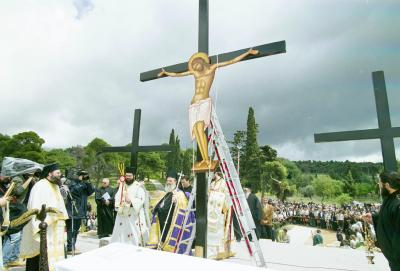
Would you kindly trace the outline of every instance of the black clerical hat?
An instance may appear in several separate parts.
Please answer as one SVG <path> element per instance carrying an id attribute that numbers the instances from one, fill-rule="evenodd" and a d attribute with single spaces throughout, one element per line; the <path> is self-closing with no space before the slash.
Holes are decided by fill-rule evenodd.
<path id="1" fill-rule="evenodd" d="M 135 168 L 133 167 L 126 167 L 125 172 L 126 173 L 136 174 L 135 173 Z"/>
<path id="2" fill-rule="evenodd" d="M 178 175 L 176 171 L 174 170 L 169 170 L 167 174 L 167 178 L 168 178 L 170 177 L 176 179 L 174 180 L 178 180 Z"/>
<path id="3" fill-rule="evenodd" d="M 254 184 L 251 182 L 247 182 L 244 186 L 244 188 L 249 188 L 249 189 L 253 190 Z"/>
<path id="4" fill-rule="evenodd" d="M 89 175 L 89 173 L 87 171 L 83 170 L 79 170 L 78 172 L 78 176 L 82 176 Z"/>
<path id="5" fill-rule="evenodd" d="M 58 163 L 51 163 L 53 164 L 49 164 L 44 166 L 42 171 L 41 178 L 46 178 L 50 172 L 52 172 L 61 168 L 59 167 Z"/>

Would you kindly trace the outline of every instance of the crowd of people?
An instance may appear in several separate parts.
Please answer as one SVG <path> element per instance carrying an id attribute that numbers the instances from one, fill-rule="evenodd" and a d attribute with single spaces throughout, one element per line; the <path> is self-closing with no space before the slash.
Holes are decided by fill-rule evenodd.
<path id="1" fill-rule="evenodd" d="M 365 204 L 354 202 L 351 204 L 339 206 L 335 204 L 317 204 L 313 202 L 306 203 L 300 202 L 284 202 L 277 200 L 271 200 L 263 199 L 263 220 L 260 221 L 262 231 L 261 238 L 271 239 L 274 240 L 273 231 L 278 229 L 286 224 L 291 224 L 314 227 L 320 229 L 325 229 L 337 232 L 337 240 L 341 246 L 348 246 L 355 248 L 363 245 L 366 232 L 365 225 L 363 221 L 362 216 L 370 212 L 378 212 L 381 204 Z M 373 227 L 368 226 L 371 233 L 371 238 L 375 238 L 375 233 Z M 320 230 L 312 236 L 314 237 L 321 234 Z"/>
<path id="2" fill-rule="evenodd" d="M 83 170 L 67 172 L 63 179 L 58 163 L 42 166 L 30 160 L 5 158 L 2 165 L 0 184 L 0 206 L 2 206 L 2 229 L 7 228 L 3 236 L 2 247 L 3 253 L 2 258 L 5 268 L 18 265 L 26 264 L 26 271 L 39 270 L 40 249 L 39 226 L 40 221 L 32 219 L 21 225 L 10 227 L 9 221 L 14 221 L 30 210 L 41 209 L 43 204 L 58 211 L 48 212 L 45 221 L 47 225 L 47 252 L 50 269 L 59 260 L 65 258 L 64 249 L 70 254 L 77 254 L 76 243 L 80 228 L 82 224 L 91 229 L 97 228 L 98 238 L 108 237 L 110 242 L 119 242 L 182 254 L 191 254 L 194 229 L 196 221 L 195 205 L 190 178 L 186 176 L 179 177 L 174 171 L 168 172 L 164 189 L 165 194 L 150 208 L 150 197 L 143 181 L 135 179 L 135 168 L 127 168 L 118 181 L 118 187 L 111 188 L 109 179 L 104 178 L 96 190 L 90 182 L 89 174 Z M 337 239 L 341 246 L 348 246 L 355 248 L 362 245 L 368 231 L 379 243 L 382 251 L 389 261 L 392 270 L 397 270 L 399 257 L 400 200 L 398 196 L 400 192 L 400 177 L 396 174 L 382 174 L 380 185 L 384 202 L 380 205 L 355 203 L 341 206 L 324 204 L 293 202 L 284 202 L 265 198 L 261 200 L 253 193 L 251 185 L 244 185 L 244 191 L 255 225 L 256 238 L 265 238 L 284 243 L 290 243 L 290 237 L 284 224 L 297 224 L 318 228 L 312 235 L 313 245 L 324 244 L 320 228 L 337 231 Z M 207 234 L 207 257 L 214 259 L 224 259 L 235 255 L 231 250 L 230 234 L 233 228 L 235 237 L 239 242 L 243 237 L 238 229 L 238 221 L 233 210 L 228 187 L 221 172 L 216 171 L 209 186 L 208 195 Z M 96 215 L 88 204 L 88 197 L 93 194 L 96 202 Z M 68 241 L 64 244 L 65 233 Z M 248 236 L 251 242 L 254 236 Z M 26 259 L 24 264 L 21 259 Z"/>

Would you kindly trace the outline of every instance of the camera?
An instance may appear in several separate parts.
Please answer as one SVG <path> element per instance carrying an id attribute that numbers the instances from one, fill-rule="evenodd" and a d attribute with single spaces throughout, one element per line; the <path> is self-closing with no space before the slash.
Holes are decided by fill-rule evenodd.
<path id="1" fill-rule="evenodd" d="M 65 174 L 67 179 L 70 180 L 75 180 L 79 179 L 80 176 L 82 176 L 82 180 L 86 180 L 85 181 L 90 179 L 89 173 L 87 171 L 76 168 L 68 168 L 70 169 L 66 170 L 66 174 Z"/>
<path id="2" fill-rule="evenodd" d="M 87 171 L 81 170 L 78 172 L 78 176 L 82 176 L 82 180 L 83 180 L 85 181 L 90 179 L 89 173 Z"/>
<path id="3" fill-rule="evenodd" d="M 90 179 L 89 175 L 83 175 L 82 180 L 89 180 Z"/>

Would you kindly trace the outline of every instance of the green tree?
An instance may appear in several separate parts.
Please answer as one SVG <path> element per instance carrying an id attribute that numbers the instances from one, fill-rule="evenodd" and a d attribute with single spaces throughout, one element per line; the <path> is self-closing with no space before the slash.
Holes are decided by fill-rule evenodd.
<path id="1" fill-rule="evenodd" d="M 255 116 L 254 111 L 252 107 L 250 107 L 248 112 L 247 125 L 246 139 L 245 152 L 245 157 L 243 165 L 244 173 L 242 169 L 242 175 L 249 181 L 253 183 L 254 190 L 257 191 L 261 188 L 261 170 L 260 149 L 257 140 L 258 127 L 255 120 Z"/>
<path id="2" fill-rule="evenodd" d="M 193 153 L 193 148 L 190 148 L 183 151 L 182 152 L 182 170 L 184 175 L 190 176 L 192 172 L 193 160 L 193 154 L 195 159 L 196 155 L 197 154 Z"/>
<path id="3" fill-rule="evenodd" d="M 288 179 L 290 183 L 296 183 L 296 180 L 299 179 L 302 174 L 301 170 L 297 167 L 296 163 L 293 162 L 286 159 L 280 158 L 280 162 L 284 165 L 287 170 L 287 179 Z"/>
<path id="4" fill-rule="evenodd" d="M 274 161 L 270 162 L 265 162 L 261 167 L 261 173 L 262 171 L 261 177 L 262 181 L 260 187 L 261 192 L 261 196 L 263 197 L 265 192 L 268 190 L 280 196 L 282 195 L 281 181 L 287 176 L 287 171 L 285 167 L 283 166 L 281 162 L 277 161 Z"/>
<path id="5" fill-rule="evenodd" d="M 110 146 L 107 142 L 99 138 L 94 138 L 85 148 L 84 146 L 85 154 L 83 161 L 83 168 L 88 171 L 92 178 L 92 181 L 94 178 L 96 187 L 98 186 L 101 179 L 109 176 L 113 173 L 117 171 L 117 166 L 118 162 L 121 162 L 121 156 L 115 153 L 106 153 L 99 155 L 99 154 L 104 147 Z"/>
<path id="6" fill-rule="evenodd" d="M 335 201 L 339 204 L 342 205 L 348 204 L 352 202 L 353 200 L 353 199 L 349 194 L 345 193 L 343 194 L 342 194 L 336 197 Z"/>
<path id="7" fill-rule="evenodd" d="M 68 151 L 60 149 L 53 149 L 49 151 L 45 151 L 45 162 L 46 164 L 53 163 L 55 162 L 59 164 L 61 169 L 64 170 L 72 167 L 76 167 L 76 161 L 74 158 Z"/>
<path id="8" fill-rule="evenodd" d="M 356 196 L 363 197 L 367 196 L 372 192 L 374 192 L 374 186 L 368 183 L 356 183 L 354 187 Z"/>
<path id="9" fill-rule="evenodd" d="M 244 162 L 245 151 L 246 139 L 246 131 L 240 130 L 239 130 L 234 133 L 234 137 L 232 141 L 227 142 L 231 145 L 230 149 L 232 158 L 236 167 L 237 168 L 238 168 L 238 164 L 242 164 L 243 166 Z M 240 165 L 239 166 L 239 175 L 240 173 Z"/>
<path id="10" fill-rule="evenodd" d="M 10 140 L 11 140 L 11 137 L 7 135 L 4 135 L 0 133 L 0 159 L 2 160 L 6 155 L 6 149 Z"/>
<path id="11" fill-rule="evenodd" d="M 84 147 L 77 145 L 79 146 L 73 146 L 65 150 L 75 159 L 76 163 L 76 167 L 81 168 L 83 167 L 83 161 L 86 155 Z"/>
<path id="12" fill-rule="evenodd" d="M 139 160 L 137 172 L 138 178 L 149 179 L 154 177 L 158 178 L 161 177 L 162 172 L 165 170 L 165 163 L 166 162 L 161 159 L 160 153 L 154 152 L 150 152 L 146 153 L 139 153 L 139 157 L 138 158 Z"/>
<path id="13" fill-rule="evenodd" d="M 315 190 L 313 186 L 312 185 L 308 185 L 304 187 L 301 187 L 299 190 L 299 191 L 304 197 L 308 197 L 308 198 L 312 199 L 312 198 L 315 194 Z"/>
<path id="14" fill-rule="evenodd" d="M 183 160 L 182 154 L 180 146 L 180 141 L 178 135 L 176 135 L 175 144 L 175 163 L 175 169 L 176 171 L 180 171 L 182 170 L 182 166 Z"/>
<path id="15" fill-rule="evenodd" d="M 288 197 L 292 196 L 296 193 L 297 189 L 296 189 L 295 185 L 290 185 L 288 181 L 286 180 L 285 180 L 281 182 L 279 188 L 277 195 L 277 197 L 282 200 L 281 201 L 285 202 Z"/>
<path id="16" fill-rule="evenodd" d="M 172 151 L 167 154 L 166 159 L 166 165 L 167 171 L 174 170 L 180 170 L 176 167 L 178 166 L 177 161 L 178 163 L 177 159 L 178 155 L 179 155 L 178 150 L 176 143 L 177 137 L 175 134 L 175 132 L 173 128 L 170 134 L 169 145 L 173 147 Z"/>
<path id="17" fill-rule="evenodd" d="M 325 175 L 319 175 L 313 180 L 313 185 L 315 189 L 316 195 L 321 196 L 323 201 L 326 198 L 331 198 L 338 195 L 342 193 L 342 186 L 343 186 L 342 182 L 333 179 L 329 176 Z"/>
<path id="18" fill-rule="evenodd" d="M 355 183 L 352 174 L 353 173 L 349 170 L 346 177 L 344 181 L 344 186 L 343 188 L 344 192 L 348 194 L 352 197 L 354 197 L 356 192 L 355 187 Z"/>
<path id="19" fill-rule="evenodd" d="M 308 174 L 302 173 L 301 175 L 291 181 L 293 183 L 299 188 L 305 187 L 312 184 L 314 178 L 312 174 Z"/>
<path id="20" fill-rule="evenodd" d="M 268 145 L 265 145 L 260 147 L 260 152 L 261 158 L 260 156 L 261 162 L 272 161 L 276 160 L 277 158 L 277 151 Z"/>
<path id="21" fill-rule="evenodd" d="M 44 163 L 45 159 L 44 158 L 44 154 L 42 146 L 45 142 L 39 135 L 32 131 L 24 132 L 12 136 L 10 140 L 3 139 L 6 144 L 5 145 L 3 151 L 3 156 L 9 156 L 28 159 L 40 163 Z"/>

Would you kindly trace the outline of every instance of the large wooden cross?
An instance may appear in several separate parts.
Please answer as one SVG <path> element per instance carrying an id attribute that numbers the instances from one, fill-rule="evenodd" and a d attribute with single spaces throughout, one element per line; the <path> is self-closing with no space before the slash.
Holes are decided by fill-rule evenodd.
<path id="1" fill-rule="evenodd" d="M 208 185 L 205 177 L 205 173 L 197 173 L 196 176 L 197 180 L 196 195 L 196 256 L 202 257 L 206 258 L 207 246 L 207 205 Z M 209 0 L 199 0 L 199 15 L 198 48 L 198 52 L 209 53 Z M 273 43 L 250 47 L 258 51 L 258 54 L 249 56 L 243 59 L 242 61 L 256 58 L 278 54 L 286 52 L 286 45 L 285 41 L 281 41 Z M 178 73 L 188 71 L 188 62 L 167 66 L 141 73 L 139 78 L 143 82 L 158 79 L 158 74 L 164 69 L 169 72 L 174 72 Z M 211 56 L 210 57 L 211 64 L 230 60 L 250 50 L 250 48 L 240 50 Z M 201 157 L 198 150 L 197 160 L 200 161 Z"/>
<path id="2" fill-rule="evenodd" d="M 131 146 L 111 147 L 106 147 L 102 149 L 102 153 L 117 152 L 131 152 L 131 160 L 130 164 L 134 169 L 136 175 L 138 164 L 138 152 L 167 152 L 173 150 L 173 146 L 167 145 L 159 145 L 143 146 L 139 146 L 140 127 L 141 115 L 141 109 L 135 109 L 133 129 Z"/>
<path id="3" fill-rule="evenodd" d="M 326 133 L 315 134 L 314 139 L 316 143 L 325 142 L 359 140 L 376 139 L 380 139 L 382 152 L 384 169 L 387 171 L 397 171 L 397 163 L 395 154 L 394 139 L 396 137 L 400 137 L 400 127 L 392 127 L 391 122 L 384 76 L 384 71 L 376 71 L 372 73 L 373 82 L 378 123 L 379 128 L 375 129 L 358 130 L 350 131 Z"/>

